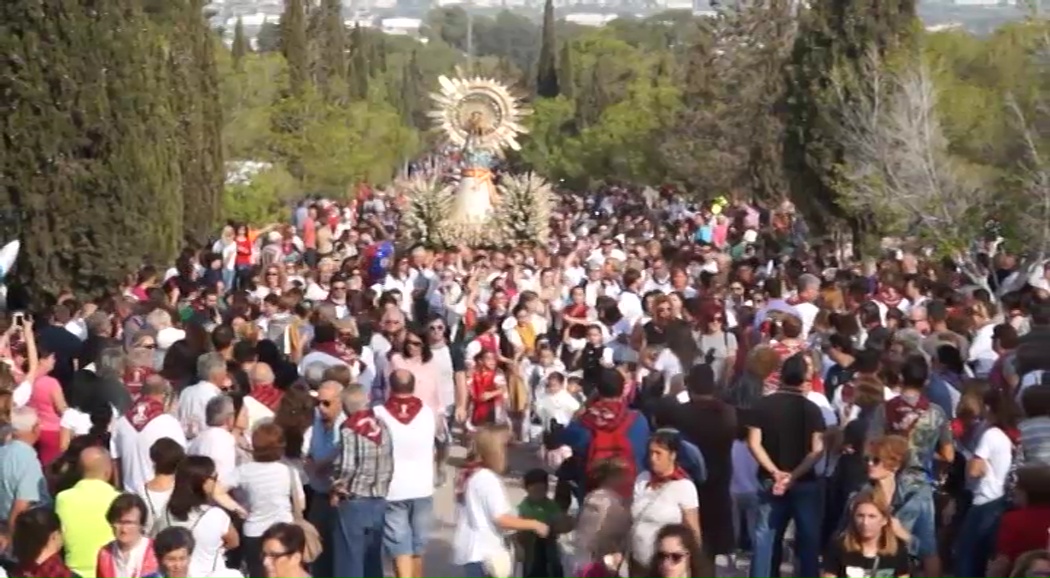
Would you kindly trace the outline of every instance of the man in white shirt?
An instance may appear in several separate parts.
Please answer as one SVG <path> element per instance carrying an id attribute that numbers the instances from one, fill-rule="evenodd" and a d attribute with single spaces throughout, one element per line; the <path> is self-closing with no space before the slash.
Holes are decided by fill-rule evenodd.
<path id="1" fill-rule="evenodd" d="M 189 455 L 209 456 L 215 463 L 218 480 L 223 487 L 229 488 L 236 485 L 236 440 L 232 433 L 236 416 L 232 398 L 227 395 L 220 394 L 207 402 L 205 411 L 207 427 L 197 435 L 189 445 L 187 451 Z"/>
<path id="2" fill-rule="evenodd" d="M 798 313 L 803 326 L 801 338 L 804 340 L 808 337 L 816 317 L 819 312 L 819 308 L 814 303 L 819 296 L 820 286 L 820 279 L 814 275 L 808 274 L 802 274 L 798 280 L 797 303 L 794 304 L 794 308 Z"/>
<path id="3" fill-rule="evenodd" d="M 423 578 L 423 554 L 432 530 L 433 512 L 434 468 L 419 466 L 432 463 L 435 449 L 436 417 L 414 393 L 415 385 L 414 375 L 404 370 L 396 370 L 389 377 L 390 395 L 385 404 L 374 408 L 375 416 L 387 426 L 392 437 L 393 445 L 394 472 L 387 495 L 387 504 L 384 532 L 384 544 L 388 554 L 393 558 L 395 574 L 398 578 Z"/>
<path id="4" fill-rule="evenodd" d="M 156 441 L 162 438 L 170 438 L 185 448 L 187 442 L 183 429 L 178 420 L 168 412 L 171 398 L 171 387 L 160 375 L 154 375 L 146 378 L 139 397 L 127 413 L 116 421 L 111 441 L 111 453 L 116 462 L 116 469 L 120 474 L 124 490 L 130 492 L 140 490 L 146 482 L 154 477 L 153 463 L 150 457 L 150 449 Z"/>
<path id="5" fill-rule="evenodd" d="M 198 383 L 188 387 L 182 391 L 179 398 L 178 413 L 178 418 L 185 431 L 187 439 L 191 439 L 206 427 L 206 418 L 205 409 L 208 402 L 213 398 L 222 394 L 228 384 L 227 362 L 220 353 L 212 352 L 201 355 L 197 362 L 197 373 L 202 380 Z"/>

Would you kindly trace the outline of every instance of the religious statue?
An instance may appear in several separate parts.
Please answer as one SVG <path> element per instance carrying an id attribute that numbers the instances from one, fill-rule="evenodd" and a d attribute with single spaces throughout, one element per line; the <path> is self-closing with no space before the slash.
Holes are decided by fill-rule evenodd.
<path id="1" fill-rule="evenodd" d="M 407 201 L 400 230 L 406 243 L 424 243 L 436 246 L 503 246 L 526 242 L 542 246 L 549 241 L 549 221 L 554 202 L 552 188 L 542 177 L 529 173 L 523 175 L 501 174 L 497 185 L 494 171 L 507 149 L 520 150 L 518 135 L 528 132 L 521 122 L 529 112 L 505 85 L 491 79 L 461 76 L 452 78 L 441 76 L 439 80 L 441 90 L 430 95 L 436 105 L 429 115 L 444 136 L 456 156 L 458 175 L 450 181 L 441 175 L 415 175 L 396 184 Z"/>

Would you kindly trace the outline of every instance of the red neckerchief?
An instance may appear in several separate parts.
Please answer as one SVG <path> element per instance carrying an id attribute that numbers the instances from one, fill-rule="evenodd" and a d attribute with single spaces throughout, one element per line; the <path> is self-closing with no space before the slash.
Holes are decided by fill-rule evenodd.
<path id="1" fill-rule="evenodd" d="M 491 333 L 486 333 L 475 338 L 483 350 L 499 355 L 499 347 L 496 335 Z"/>
<path id="2" fill-rule="evenodd" d="M 598 399 L 587 406 L 581 417 L 581 422 L 589 429 L 609 429 L 615 427 L 627 416 L 627 407 L 621 399 Z"/>
<path id="3" fill-rule="evenodd" d="M 902 394 L 886 402 L 885 406 L 886 426 L 889 433 L 900 435 L 908 437 L 917 422 L 930 408 L 930 403 L 924 394 L 920 396 L 915 405 L 910 404 Z"/>
<path id="4" fill-rule="evenodd" d="M 272 411 L 276 412 L 279 404 L 283 396 L 284 392 L 276 387 L 271 383 L 253 385 L 249 395 Z"/>
<path id="5" fill-rule="evenodd" d="M 569 317 L 576 318 L 586 318 L 588 307 L 586 304 L 576 304 L 565 307 L 564 311 L 564 315 Z"/>
<path id="6" fill-rule="evenodd" d="M 327 342 L 323 343 L 314 343 L 312 347 L 313 351 L 321 352 L 336 358 L 342 361 L 348 365 L 354 361 L 353 357 L 343 344 L 336 342 Z"/>
<path id="7" fill-rule="evenodd" d="M 471 460 L 466 462 L 458 474 L 454 486 L 454 491 L 456 498 L 460 504 L 464 501 L 467 484 L 472 475 L 482 468 L 482 463 L 478 460 Z"/>
<path id="8" fill-rule="evenodd" d="M 689 479 L 688 474 L 680 467 L 676 466 L 672 472 L 668 475 L 662 476 L 650 471 L 650 479 L 648 483 L 648 488 L 657 489 L 668 483 L 673 481 Z"/>
<path id="9" fill-rule="evenodd" d="M 382 425 L 376 418 L 373 409 L 362 409 L 347 417 L 342 427 L 351 430 L 358 435 L 363 437 L 377 445 L 381 444 L 382 436 Z"/>
<path id="10" fill-rule="evenodd" d="M 129 422 L 136 430 L 140 432 L 155 418 L 165 413 L 165 408 L 163 402 L 149 397 L 141 397 L 129 408 L 125 415 Z"/>
<path id="11" fill-rule="evenodd" d="M 44 561 L 40 563 L 26 563 L 20 564 L 14 575 L 26 578 L 72 578 L 76 575 L 63 561 L 59 554 L 55 554 Z"/>
<path id="12" fill-rule="evenodd" d="M 422 408 L 423 404 L 421 399 L 412 395 L 407 395 L 403 396 L 397 395 L 391 395 L 385 403 L 384 406 L 393 417 L 403 424 L 407 425 L 418 415 Z"/>
<path id="13" fill-rule="evenodd" d="M 137 398 L 141 391 L 144 381 L 149 377 L 157 373 L 153 368 L 147 367 L 128 367 L 123 376 L 123 380 L 124 384 L 133 398 Z"/>

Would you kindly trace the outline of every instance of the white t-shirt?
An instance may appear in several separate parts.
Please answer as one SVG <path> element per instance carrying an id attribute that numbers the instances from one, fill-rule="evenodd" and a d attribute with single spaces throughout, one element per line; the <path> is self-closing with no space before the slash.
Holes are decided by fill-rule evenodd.
<path id="1" fill-rule="evenodd" d="M 117 422 L 111 441 L 111 453 L 114 459 L 121 459 L 121 478 L 125 491 L 132 492 L 141 487 L 154 477 L 154 467 L 149 455 L 151 446 L 160 438 L 170 438 L 185 448 L 188 442 L 181 426 L 174 416 L 165 414 L 152 419 L 141 431 L 137 431 L 123 415 Z"/>
<path id="2" fill-rule="evenodd" d="M 466 484 L 463 502 L 457 505 L 456 525 L 453 538 L 453 563 L 461 566 L 473 562 L 481 562 L 498 549 L 503 547 L 503 535 L 494 520 L 513 512 L 499 477 L 492 470 L 482 469 L 472 475 Z"/>
<path id="3" fill-rule="evenodd" d="M 207 576 L 226 568 L 224 537 L 230 526 L 231 520 L 228 514 L 219 507 L 205 506 L 203 508 L 192 510 L 186 521 L 173 519 L 167 511 L 157 519 L 154 527 L 158 530 L 176 526 L 185 528 L 191 531 L 195 544 L 189 567 L 189 576 Z"/>
<path id="4" fill-rule="evenodd" d="M 236 486 L 237 448 L 236 440 L 232 433 L 223 428 L 217 427 L 209 427 L 200 433 L 189 445 L 187 449 L 187 455 L 196 455 L 209 457 L 214 461 L 219 483 L 228 488 Z"/>
<path id="5" fill-rule="evenodd" d="M 969 484 L 974 495 L 973 505 L 981 505 L 1003 497 L 1005 493 L 1005 483 L 1010 470 L 1012 459 L 1012 443 L 1008 437 L 1000 428 L 992 427 L 985 431 L 978 442 L 974 455 L 984 460 L 987 465 L 985 473 L 982 477 L 969 480 Z"/>
<path id="6" fill-rule="evenodd" d="M 136 489 L 134 493 L 142 497 L 147 506 L 148 512 L 148 519 L 147 524 L 143 531 L 147 536 L 155 536 L 154 528 L 156 519 L 160 516 L 163 516 L 171 497 L 174 488 L 164 491 L 153 491 L 143 486 Z"/>
<path id="7" fill-rule="evenodd" d="M 631 556 L 635 561 L 645 564 L 653 557 L 654 538 L 662 527 L 668 524 L 680 523 L 684 522 L 683 511 L 699 507 L 697 488 L 691 479 L 670 481 L 657 488 L 649 488 L 650 472 L 642 472 L 637 478 L 634 487 L 634 497 L 631 509 L 633 521 L 631 532 Z"/>
<path id="8" fill-rule="evenodd" d="M 293 492 L 300 505 L 305 503 L 301 480 L 296 470 L 281 462 L 250 462 L 237 467 L 238 487 L 244 495 L 243 504 L 248 512 L 248 517 L 244 522 L 243 533 L 244 537 L 259 537 L 272 525 L 280 522 L 289 523 L 293 521 L 291 498 Z"/>

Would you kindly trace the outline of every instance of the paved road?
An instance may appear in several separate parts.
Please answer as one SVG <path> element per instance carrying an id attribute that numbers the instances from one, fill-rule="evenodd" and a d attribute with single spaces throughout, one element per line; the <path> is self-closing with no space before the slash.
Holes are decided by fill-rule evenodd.
<path id="1" fill-rule="evenodd" d="M 453 487 L 457 466 L 461 464 L 466 452 L 463 448 L 453 448 L 448 469 L 447 483 L 436 491 L 434 503 L 435 517 L 431 540 L 424 558 L 424 575 L 430 577 L 444 577 L 461 575 L 461 570 L 451 562 L 452 556 L 452 542 L 455 526 L 455 503 Z M 525 472 L 532 468 L 541 466 L 535 447 L 524 445 L 511 447 L 508 456 L 508 470 L 504 476 L 505 486 L 510 503 L 516 506 L 524 497 L 525 492 L 521 485 L 521 479 Z M 717 573 L 719 577 L 733 578 L 739 576 L 747 576 L 747 560 L 742 560 L 738 569 L 730 569 L 724 557 L 720 557 Z M 791 565 L 786 563 L 782 569 L 782 576 L 791 576 Z M 393 576 L 389 570 L 387 576 Z"/>

